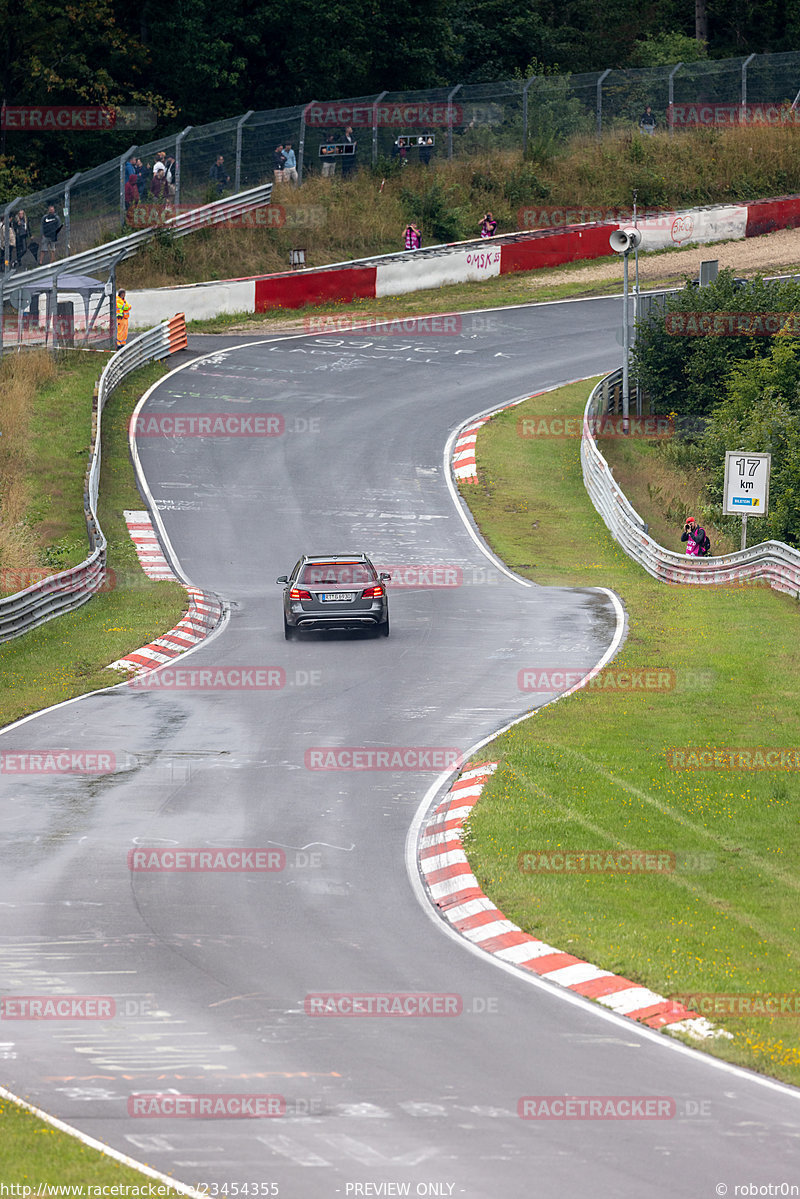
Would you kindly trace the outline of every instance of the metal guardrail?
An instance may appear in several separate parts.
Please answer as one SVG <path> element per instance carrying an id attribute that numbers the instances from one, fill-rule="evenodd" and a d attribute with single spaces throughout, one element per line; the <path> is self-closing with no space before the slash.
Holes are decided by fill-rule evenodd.
<path id="1" fill-rule="evenodd" d="M 578 227 L 564 225 L 548 229 L 530 229 L 502 234 L 497 234 L 490 238 L 477 237 L 461 241 L 435 244 L 423 247 L 418 250 L 402 250 L 338 262 L 328 263 L 318 267 L 307 267 L 300 271 L 281 271 L 274 274 L 296 275 L 300 274 L 307 275 L 329 271 L 377 265 L 400 260 L 417 261 L 433 258 L 445 257 L 458 250 L 482 249 L 488 253 L 493 247 L 529 241 L 562 233 Z M 606 221 L 586 223 L 578 226 L 583 230 L 599 225 L 615 225 L 619 222 Z"/>
<path id="2" fill-rule="evenodd" d="M 800 551 L 778 541 L 767 541 L 734 553 L 698 559 L 667 550 L 649 537 L 647 524 L 632 506 L 614 479 L 613 472 L 598 448 L 592 429 L 595 420 L 608 412 L 610 391 L 621 383 L 621 368 L 604 379 L 593 389 L 585 409 L 581 442 L 581 458 L 585 486 L 594 506 L 614 538 L 627 554 L 655 578 L 662 582 L 701 585 L 737 584 L 748 580 L 764 579 L 774 589 L 800 598 Z"/>
<path id="3" fill-rule="evenodd" d="M 168 356 L 186 346 L 185 320 L 181 314 L 134 338 L 108 361 L 96 386 L 93 401 L 91 452 L 84 485 L 84 507 L 91 554 L 79 565 L 49 577 L 11 596 L 0 599 L 0 642 L 8 641 L 60 615 L 79 607 L 105 588 L 107 542 L 98 521 L 97 511 L 101 456 L 101 418 L 106 402 L 115 389 L 129 373 L 148 363 Z"/>
<path id="4" fill-rule="evenodd" d="M 55 276 L 90 274 L 94 272 L 110 270 L 115 264 L 134 255 L 160 231 L 167 231 L 174 237 L 182 237 L 203 228 L 224 223 L 269 204 L 274 184 L 267 183 L 260 186 L 181 213 L 157 225 L 150 226 L 87 251 L 24 272 L 20 271 L 0 279 L 0 293 L 10 294 L 21 288 L 30 288 Z"/>

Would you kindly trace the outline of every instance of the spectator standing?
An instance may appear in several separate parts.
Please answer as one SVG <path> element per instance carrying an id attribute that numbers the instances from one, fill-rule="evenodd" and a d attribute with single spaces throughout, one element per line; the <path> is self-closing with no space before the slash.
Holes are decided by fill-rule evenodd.
<path id="1" fill-rule="evenodd" d="M 489 210 L 483 217 L 480 227 L 480 234 L 481 238 L 490 238 L 494 236 L 496 229 L 497 223 Z"/>
<path id="2" fill-rule="evenodd" d="M 283 144 L 280 144 L 275 147 L 273 154 L 273 171 L 275 183 L 284 183 L 284 169 L 286 158 L 283 152 Z"/>
<path id="3" fill-rule="evenodd" d="M 9 271 L 13 271 L 18 262 L 17 253 L 17 244 L 16 231 L 14 225 L 13 220 L 9 220 L 8 229 L 8 257 Z M 5 250 L 5 221 L 0 218 L 0 269 L 5 271 L 5 261 L 6 257 Z"/>
<path id="4" fill-rule="evenodd" d="M 40 264 L 44 264 L 46 253 L 50 253 L 50 262 L 55 261 L 57 246 L 57 237 L 62 227 L 62 223 L 56 212 L 54 203 L 50 203 L 41 221 L 41 232 L 42 238 L 40 246 Z"/>
<path id="5" fill-rule="evenodd" d="M 285 159 L 284 172 L 284 178 L 286 182 L 292 182 L 296 187 L 298 184 L 298 177 L 296 157 L 291 141 L 288 141 L 284 144 L 283 151 Z"/>
<path id="6" fill-rule="evenodd" d="M 432 136 L 426 133 L 420 138 L 419 149 L 419 159 L 422 164 L 426 166 L 430 165 L 434 141 Z"/>
<path id="7" fill-rule="evenodd" d="M 330 178 L 335 175 L 336 165 L 336 158 L 332 155 L 326 152 L 326 147 L 331 146 L 334 141 L 333 136 L 327 131 L 325 131 L 321 148 L 322 165 L 321 172 L 323 178 Z"/>
<path id="8" fill-rule="evenodd" d="M 146 190 L 147 183 L 146 176 L 146 170 L 141 159 L 137 157 L 134 162 L 137 187 L 139 194 L 139 199 L 143 200 Z"/>
<path id="9" fill-rule="evenodd" d="M 169 156 L 165 158 L 166 178 L 166 194 L 169 199 L 174 198 L 176 190 L 175 186 L 176 164 L 175 157 Z"/>
<path id="10" fill-rule="evenodd" d="M 650 105 L 647 105 L 639 121 L 639 127 L 642 133 L 651 136 L 654 134 L 656 127 L 656 119 L 653 113 Z"/>
<path id="11" fill-rule="evenodd" d="M 356 161 L 357 143 L 353 135 L 353 127 L 348 125 L 345 129 L 343 141 L 344 145 L 353 147 L 353 152 L 344 154 L 342 160 L 342 172 L 343 178 L 347 178 L 353 173 L 356 168 Z"/>
<path id="12" fill-rule="evenodd" d="M 28 248 L 28 244 L 30 233 L 26 215 L 24 210 L 20 209 L 12 219 L 12 222 L 16 237 L 16 245 L 17 265 L 21 266 L 22 260 Z"/>
<path id="13" fill-rule="evenodd" d="M 126 179 L 124 189 L 124 200 L 126 212 L 138 203 L 140 198 L 137 177 L 134 173 Z"/>
<path id="14" fill-rule="evenodd" d="M 126 301 L 126 291 L 122 289 L 117 293 L 116 304 L 117 350 L 126 344 L 128 333 L 128 327 L 131 309 L 131 305 Z"/>
<path id="15" fill-rule="evenodd" d="M 709 556 L 711 549 L 711 543 L 704 529 L 699 526 L 694 517 L 688 517 L 684 524 L 681 541 L 686 543 L 686 554 L 690 556 Z"/>
<path id="16" fill-rule="evenodd" d="M 406 250 L 418 250 L 421 246 L 421 233 L 417 226 L 410 222 L 406 227 L 404 233 L 404 242 Z"/>
<path id="17" fill-rule="evenodd" d="M 151 190 L 155 199 L 160 201 L 166 198 L 166 155 L 164 151 L 159 151 L 153 166 Z"/>
<path id="18" fill-rule="evenodd" d="M 219 154 L 210 169 L 209 173 L 209 177 L 212 182 L 216 184 L 218 195 L 221 197 L 225 188 L 230 184 L 230 177 L 225 170 L 224 163 L 224 156 Z"/>

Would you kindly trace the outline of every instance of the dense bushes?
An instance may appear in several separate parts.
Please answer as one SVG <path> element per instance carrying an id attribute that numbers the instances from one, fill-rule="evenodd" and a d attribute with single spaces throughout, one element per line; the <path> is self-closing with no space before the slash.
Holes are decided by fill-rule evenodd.
<path id="1" fill-rule="evenodd" d="M 704 518 L 723 528 L 738 526 L 736 518 L 723 518 L 721 502 L 726 449 L 772 453 L 769 515 L 757 522 L 759 540 L 774 538 L 800 547 L 800 339 L 800 285 L 790 281 L 769 282 L 759 279 L 738 287 L 731 272 L 723 272 L 716 283 L 700 290 L 689 285 L 681 292 L 668 298 L 663 311 L 640 328 L 635 353 L 635 371 L 654 412 L 704 418 L 689 439 L 668 444 L 663 452 L 684 467 L 700 467 L 707 477 Z M 775 335 L 729 335 L 737 328 L 766 328 L 783 324 L 783 330 Z M 687 330 L 716 328 L 721 334 L 686 335 Z M 793 314 L 787 322 L 768 319 L 768 314 Z"/>

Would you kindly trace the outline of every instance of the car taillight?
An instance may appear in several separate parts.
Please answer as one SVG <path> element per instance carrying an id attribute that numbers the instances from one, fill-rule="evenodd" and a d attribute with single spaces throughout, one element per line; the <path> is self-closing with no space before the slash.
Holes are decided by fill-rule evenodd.
<path id="1" fill-rule="evenodd" d="M 290 600 L 311 600 L 311 594 L 306 590 L 295 587 L 290 589 Z"/>
<path id="2" fill-rule="evenodd" d="M 379 585 L 365 589 L 362 594 L 362 598 L 366 599 L 369 598 L 381 598 L 384 594 L 384 587 Z"/>

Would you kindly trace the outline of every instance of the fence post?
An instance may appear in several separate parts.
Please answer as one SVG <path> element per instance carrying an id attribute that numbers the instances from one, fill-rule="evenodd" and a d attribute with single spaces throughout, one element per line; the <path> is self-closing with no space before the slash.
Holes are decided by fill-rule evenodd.
<path id="1" fill-rule="evenodd" d="M 458 84 L 449 93 L 447 99 L 448 135 L 448 160 L 452 160 L 453 154 L 453 114 L 451 104 L 452 99 L 461 88 L 463 84 Z"/>
<path id="2" fill-rule="evenodd" d="M 253 114 L 254 110 L 249 110 L 238 120 L 236 128 L 236 155 L 234 185 L 234 191 L 237 195 L 241 189 L 241 161 L 242 139 L 242 127 Z"/>
<path id="3" fill-rule="evenodd" d="M 743 62 L 741 70 L 741 116 L 744 117 L 744 112 L 747 102 L 747 68 L 750 62 L 757 56 L 754 52 Z"/>
<path id="4" fill-rule="evenodd" d="M 385 90 L 378 95 L 373 104 L 372 135 L 372 164 L 374 168 L 377 164 L 378 147 L 377 122 L 378 110 L 377 106 L 388 92 Z"/>
<path id="5" fill-rule="evenodd" d="M 174 183 L 175 189 L 175 207 L 176 213 L 179 212 L 181 189 L 181 146 L 182 140 L 194 126 L 188 126 L 179 133 L 176 138 L 175 165 L 175 179 Z"/>
<path id="6" fill-rule="evenodd" d="M 298 163 L 298 186 L 302 185 L 303 179 L 304 155 L 304 149 L 306 129 L 306 114 L 311 105 L 317 102 L 313 99 L 301 108 L 299 142 L 297 159 Z"/>
<path id="7" fill-rule="evenodd" d="M 10 221 L 10 214 L 12 210 L 20 201 L 21 197 L 18 196 L 4 208 L 2 217 L 4 236 L 3 263 L 4 274 L 9 271 L 10 257 L 9 235 Z M 0 309 L 0 316 L 2 313 L 2 309 Z"/>
<path id="8" fill-rule="evenodd" d="M 528 93 L 530 87 L 537 77 L 533 74 L 526 82 L 523 88 L 523 157 L 527 157 L 528 143 L 528 126 L 529 122 L 528 115 Z"/>
<path id="9" fill-rule="evenodd" d="M 600 137 L 602 133 L 602 84 L 607 75 L 611 73 L 611 67 L 600 74 L 598 78 L 596 87 L 597 91 L 596 109 L 597 113 L 597 136 Z"/>
<path id="10" fill-rule="evenodd" d="M 74 175 L 65 185 L 64 193 L 65 197 L 64 202 L 64 216 L 66 244 L 66 257 L 70 257 L 70 246 L 71 224 L 70 214 L 71 208 L 71 190 L 72 186 L 80 177 L 80 172 Z M 124 181 L 123 183 L 123 202 L 124 200 Z"/>
<path id="11" fill-rule="evenodd" d="M 670 135 L 674 134 L 674 77 L 678 70 L 684 65 L 681 61 L 672 68 L 668 77 L 668 126 Z"/>
<path id="12" fill-rule="evenodd" d="M 119 182 L 120 204 L 120 223 L 124 226 L 126 217 L 125 200 L 125 166 L 127 161 L 138 148 L 136 144 L 130 146 L 126 152 L 119 157 Z"/>

